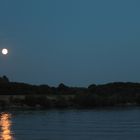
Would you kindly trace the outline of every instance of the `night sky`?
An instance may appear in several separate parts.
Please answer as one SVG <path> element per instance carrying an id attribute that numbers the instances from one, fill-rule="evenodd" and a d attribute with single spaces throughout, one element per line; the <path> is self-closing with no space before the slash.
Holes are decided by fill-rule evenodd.
<path id="1" fill-rule="evenodd" d="M 7 75 L 11 81 L 24 82 L 34 84 L 46 84 L 56 86 L 60 83 L 64 83 L 70 86 L 87 86 L 93 83 L 100 84 L 117 81 L 140 82 L 140 0 L 0 0 L 0 49 L 7 47 L 9 49 L 9 53 L 6 57 L 0 54 L 0 75 Z"/>

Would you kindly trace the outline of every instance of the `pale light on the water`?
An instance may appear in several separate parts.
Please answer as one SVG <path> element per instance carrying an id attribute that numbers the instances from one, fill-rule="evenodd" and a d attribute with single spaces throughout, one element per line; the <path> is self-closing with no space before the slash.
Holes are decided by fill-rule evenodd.
<path id="1" fill-rule="evenodd" d="M 2 113 L 0 116 L 0 140 L 13 140 L 11 129 L 11 119 L 10 121 L 11 117 L 11 114 L 7 113 Z"/>

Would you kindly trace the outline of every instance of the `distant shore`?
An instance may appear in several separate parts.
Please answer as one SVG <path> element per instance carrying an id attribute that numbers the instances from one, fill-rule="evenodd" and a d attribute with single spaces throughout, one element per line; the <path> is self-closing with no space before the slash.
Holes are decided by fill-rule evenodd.
<path id="1" fill-rule="evenodd" d="M 117 82 L 100 85 L 93 84 L 88 87 L 89 88 L 81 87 L 69 87 L 62 83 L 57 87 L 53 87 L 46 85 L 32 85 L 24 83 L 12 82 L 10 82 L 8 78 L 5 76 L 1 77 L 0 78 L 0 109 L 8 108 L 9 109 L 42 109 L 64 109 L 73 108 L 77 109 L 84 108 L 110 107 L 123 106 L 140 106 L 140 83 L 124 82 Z"/>

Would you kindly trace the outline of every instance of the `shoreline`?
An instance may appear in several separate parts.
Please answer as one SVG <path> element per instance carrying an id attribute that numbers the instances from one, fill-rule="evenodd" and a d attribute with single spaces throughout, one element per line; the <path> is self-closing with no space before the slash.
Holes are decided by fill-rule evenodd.
<path id="1" fill-rule="evenodd" d="M 71 87 L 67 86 L 62 83 L 57 87 L 53 87 L 46 85 L 31 85 L 26 83 L 10 82 L 8 78 L 5 76 L 2 78 L 0 78 L 0 107 L 1 109 L 6 108 L 24 108 L 29 109 L 27 108 L 42 109 L 61 109 L 76 108 L 74 109 L 81 108 L 99 108 L 108 107 L 123 106 L 121 107 L 130 106 L 140 106 L 140 83 L 123 82 L 119 82 L 109 83 L 101 85 L 97 85 L 93 84 L 86 88 L 84 87 Z"/>

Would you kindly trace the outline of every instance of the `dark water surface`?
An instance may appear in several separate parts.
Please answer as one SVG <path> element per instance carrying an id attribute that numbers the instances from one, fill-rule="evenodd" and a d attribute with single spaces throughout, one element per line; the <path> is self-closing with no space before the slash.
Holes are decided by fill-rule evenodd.
<path id="1" fill-rule="evenodd" d="M 80 110 L 65 110 L 35 111 L 21 111 L 5 112 L 1 112 L 0 119 L 0 140 L 126 140 L 124 139 L 131 140 L 140 140 L 140 108 L 128 108 L 122 109 L 114 109 Z"/>

